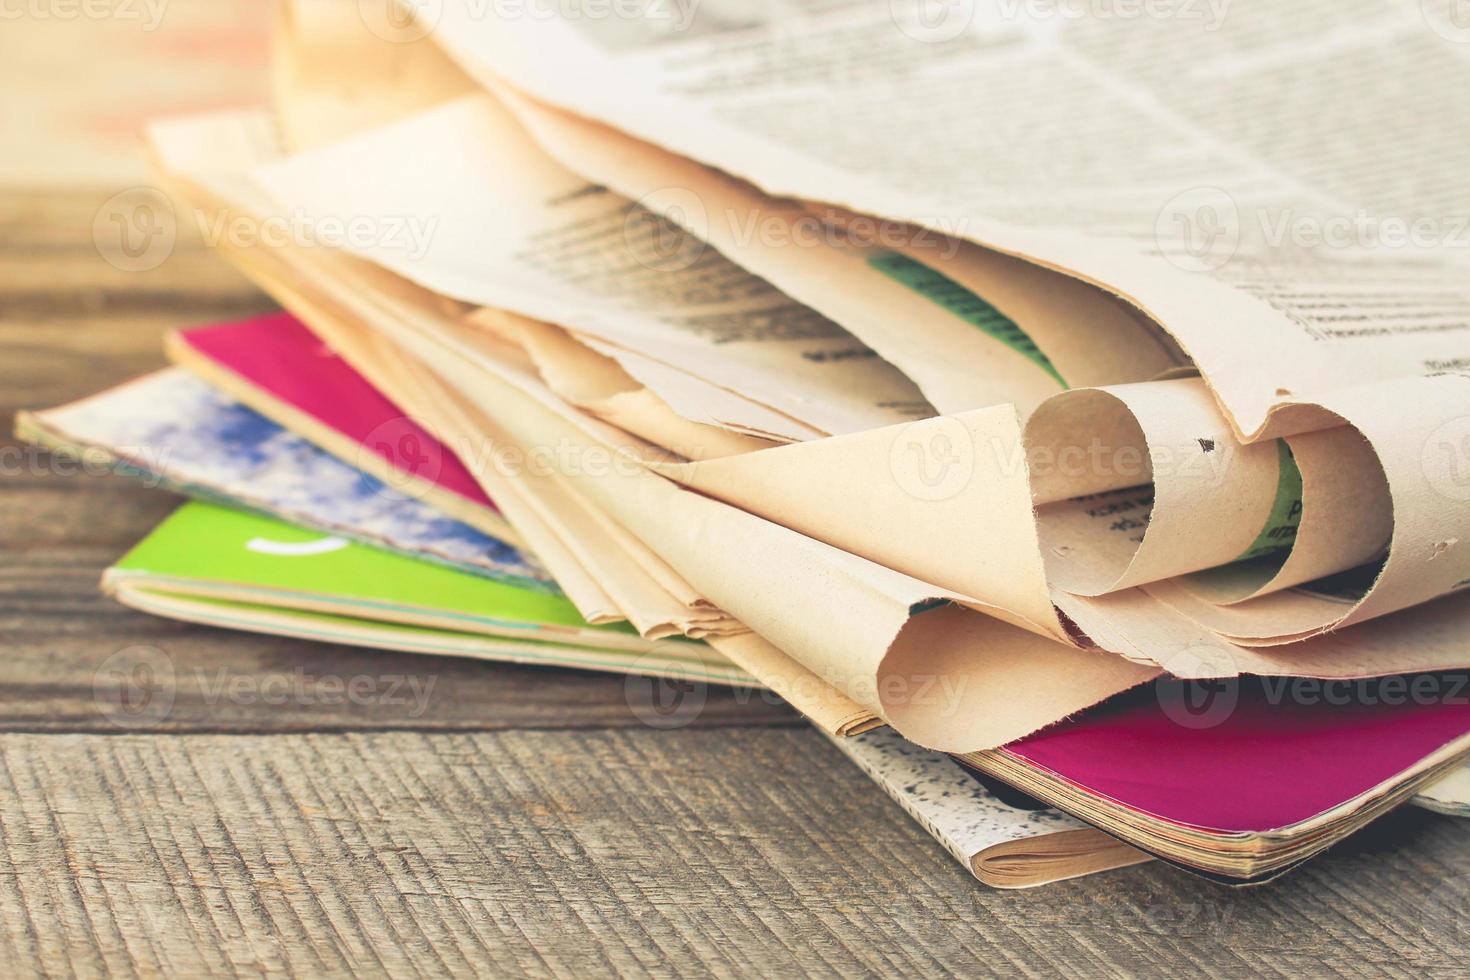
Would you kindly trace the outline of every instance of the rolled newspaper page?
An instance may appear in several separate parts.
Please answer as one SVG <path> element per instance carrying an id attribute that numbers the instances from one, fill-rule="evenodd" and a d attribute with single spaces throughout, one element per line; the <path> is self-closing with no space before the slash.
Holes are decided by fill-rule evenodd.
<path id="1" fill-rule="evenodd" d="M 1176 584 L 1209 603 L 1229 605 L 1301 585 L 1383 559 L 1393 527 L 1392 504 L 1385 477 L 1369 442 L 1355 429 L 1347 425 L 1286 438 L 1282 443 L 1294 462 L 1299 476 L 1296 497 L 1300 505 L 1300 519 L 1291 538 L 1289 548 L 1183 577 Z"/>
<path id="2" fill-rule="evenodd" d="M 1255 645 L 1292 643 L 1463 590 L 1470 582 L 1470 487 L 1458 463 L 1470 402 L 1470 377 L 1445 374 L 1382 382 L 1336 393 L 1323 404 L 1359 431 L 1374 451 L 1391 498 L 1392 528 L 1386 559 L 1335 576 L 1231 605 L 1212 605 L 1174 581 L 1148 585 L 1149 591 L 1209 629 L 1237 643 Z"/>
<path id="3" fill-rule="evenodd" d="M 1041 544 L 1050 584 L 1067 592 L 1095 596 L 1230 563 L 1271 550 L 1283 527 L 1295 527 L 1300 505 L 1278 490 L 1296 471 L 1276 442 L 1240 444 L 1202 380 L 1188 378 L 1072 391 L 1053 397 L 1037 409 L 1026 428 L 1028 455 Z"/>

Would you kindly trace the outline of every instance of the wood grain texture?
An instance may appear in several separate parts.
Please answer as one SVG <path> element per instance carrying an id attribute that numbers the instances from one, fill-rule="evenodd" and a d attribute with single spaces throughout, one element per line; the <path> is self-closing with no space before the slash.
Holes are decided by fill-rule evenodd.
<path id="1" fill-rule="evenodd" d="M 1192 975 L 1313 974 L 1420 976 L 1457 967 L 1467 930 L 1441 900 L 1470 876 L 1470 842 L 1461 826 L 1413 813 L 1396 818 L 1392 836 L 1410 836 L 1413 847 L 1375 854 L 1367 841 L 1273 887 L 1231 893 L 1153 866 L 1022 893 L 984 891 L 812 731 L 646 731 L 240 736 L 0 736 L 0 956 L 60 974 L 276 974 L 637 976 L 922 974 L 1118 975 L 1189 970 Z"/>

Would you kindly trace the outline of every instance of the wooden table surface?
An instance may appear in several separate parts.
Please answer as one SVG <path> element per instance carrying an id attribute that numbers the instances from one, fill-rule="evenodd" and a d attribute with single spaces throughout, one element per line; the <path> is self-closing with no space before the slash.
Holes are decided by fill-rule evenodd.
<path id="1" fill-rule="evenodd" d="M 0 672 L 0 970 L 5 974 L 395 974 L 669 975 L 938 973 L 1464 975 L 1470 939 L 1470 824 L 1411 809 L 1392 814 L 1349 843 L 1273 885 L 1233 892 L 1152 864 L 1025 892 L 994 892 L 977 883 L 871 783 L 784 706 L 711 689 L 704 710 L 685 728 L 645 726 L 623 678 L 362 651 L 189 626 L 129 612 L 98 595 L 99 573 L 178 503 L 121 477 L 83 474 L 9 437 L 14 410 L 62 403 L 163 365 L 159 339 L 167 329 L 266 311 L 272 304 L 187 233 L 157 269 L 127 272 L 102 258 L 93 227 L 109 196 L 139 179 L 126 121 L 159 110 L 259 97 L 262 23 L 246 3 L 168 8 L 172 26 L 132 54 L 113 43 L 78 49 L 82 29 L 32 23 L 31 43 L 0 58 L 0 105 L 18 105 L 14 65 L 47 63 L 47 44 L 71 59 L 54 80 L 61 110 L 26 108 L 64 136 L 6 134 L 14 149 L 0 166 Z M 149 711 L 119 716 L 93 689 L 110 656 L 140 645 L 163 651 Z M 192 60 L 193 88 L 156 81 L 168 58 Z M 363 677 L 371 696 L 338 705 L 329 684 Z M 430 694 L 419 707 L 401 696 L 411 681 Z M 119 103 L 101 124 L 89 98 Z M 6 44 L 27 24 L 5 24 Z"/>

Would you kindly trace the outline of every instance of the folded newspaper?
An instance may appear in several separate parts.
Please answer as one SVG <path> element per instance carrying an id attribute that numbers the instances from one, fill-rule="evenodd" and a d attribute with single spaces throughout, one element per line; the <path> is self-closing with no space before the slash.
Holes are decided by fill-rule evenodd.
<path id="1" fill-rule="evenodd" d="M 1439 6 L 1242 2 L 1122 20 L 1061 3 L 660 3 L 498 6 L 451 0 L 382 9 L 341 0 L 283 2 L 275 53 L 275 105 L 156 121 L 146 135 L 158 175 L 205 238 L 307 326 L 305 349 L 194 330 L 169 341 L 175 362 L 308 443 L 528 557 L 478 555 L 478 569 L 554 584 L 582 621 L 651 646 L 693 639 L 836 735 L 887 724 L 897 738 L 946 754 L 1185 868 L 1238 881 L 1280 873 L 1455 769 L 1470 751 L 1470 715 L 1460 689 L 1470 665 L 1470 157 L 1470 116 L 1451 98 L 1470 76 L 1461 30 Z M 40 415 L 31 429 L 55 445 L 87 441 Z M 1307 769 L 1293 792 L 1260 793 Z"/>

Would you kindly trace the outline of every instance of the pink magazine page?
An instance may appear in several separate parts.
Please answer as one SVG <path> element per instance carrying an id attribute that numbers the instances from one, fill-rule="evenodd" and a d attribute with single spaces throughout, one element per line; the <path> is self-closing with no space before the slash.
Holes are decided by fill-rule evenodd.
<path id="1" fill-rule="evenodd" d="M 1262 832 L 1287 827 L 1326 812 L 1409 770 L 1426 757 L 1470 732 L 1470 678 L 1462 673 L 1332 682 L 1282 678 L 1241 678 L 1236 682 L 1217 682 L 1212 704 L 1190 704 L 1185 688 L 1178 681 L 1164 681 L 1132 691 L 1064 723 L 1005 747 L 1004 751 L 1122 805 L 1174 823 L 1225 833 Z"/>
<path id="2" fill-rule="evenodd" d="M 278 313 L 241 321 L 189 329 L 180 334 L 191 348 L 274 398 L 306 414 L 392 464 L 395 468 L 483 506 L 495 507 L 459 458 L 379 391 L 291 314 Z"/>

